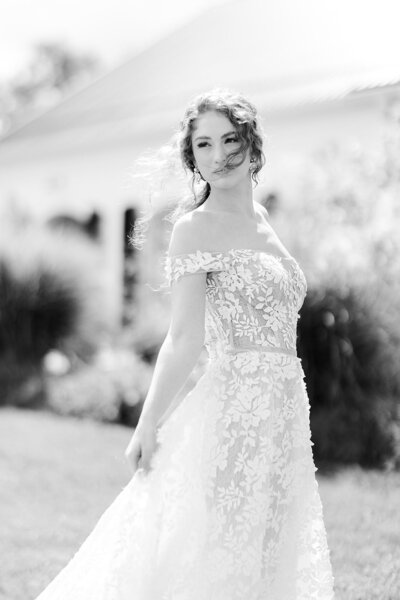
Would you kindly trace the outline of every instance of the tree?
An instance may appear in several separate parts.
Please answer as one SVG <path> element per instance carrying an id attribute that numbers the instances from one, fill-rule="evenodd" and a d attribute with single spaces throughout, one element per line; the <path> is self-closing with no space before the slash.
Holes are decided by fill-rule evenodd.
<path id="1" fill-rule="evenodd" d="M 7 83 L 0 85 L 0 136 L 3 136 L 32 118 L 37 114 L 49 108 L 58 102 L 67 94 L 86 84 L 102 72 L 103 67 L 99 59 L 89 54 L 79 54 L 61 43 L 45 42 L 35 45 L 33 56 L 26 69 L 17 75 Z"/>

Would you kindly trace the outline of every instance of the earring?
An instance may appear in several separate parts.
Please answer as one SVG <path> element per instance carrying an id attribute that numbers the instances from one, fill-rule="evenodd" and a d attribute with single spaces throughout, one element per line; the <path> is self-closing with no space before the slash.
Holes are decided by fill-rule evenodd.
<path id="1" fill-rule="evenodd" d="M 196 167 L 194 167 L 194 169 L 195 179 L 196 183 L 200 183 L 201 179 L 202 179 L 201 176 L 199 169 Z"/>

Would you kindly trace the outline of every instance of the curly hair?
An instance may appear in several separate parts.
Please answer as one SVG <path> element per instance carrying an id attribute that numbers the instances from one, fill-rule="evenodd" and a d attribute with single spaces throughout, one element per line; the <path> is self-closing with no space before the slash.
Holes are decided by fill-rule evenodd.
<path id="1" fill-rule="evenodd" d="M 210 184 L 200 176 L 200 182 L 196 182 L 196 176 L 192 143 L 192 135 L 194 131 L 197 117 L 209 111 L 215 111 L 225 115 L 236 129 L 240 143 L 239 147 L 235 152 L 231 152 L 224 167 L 229 170 L 234 168 L 243 163 L 249 149 L 251 164 L 251 179 L 258 185 L 258 175 L 266 161 L 263 149 L 263 143 L 265 136 L 255 106 L 241 94 L 225 88 L 216 88 L 195 97 L 186 109 L 178 130 L 174 135 L 170 145 L 161 149 L 156 158 L 152 157 L 158 165 L 158 172 L 167 170 L 171 171 L 172 157 L 179 158 L 185 174 L 189 174 L 191 194 L 174 203 L 174 209 L 165 218 L 174 223 L 181 215 L 202 205 L 210 195 L 211 189 Z M 148 225 L 149 216 L 136 220 L 130 240 L 133 246 L 138 247 L 144 239 L 143 234 Z"/>
<path id="2" fill-rule="evenodd" d="M 265 157 L 262 149 L 263 145 L 263 136 L 254 105 L 241 95 L 226 89 L 217 88 L 196 97 L 188 107 L 180 124 L 180 130 L 178 134 L 178 142 L 182 163 L 185 169 L 192 172 L 192 184 L 194 188 L 194 158 L 192 144 L 192 136 L 197 118 L 208 111 L 215 111 L 225 115 L 236 129 L 241 144 L 237 151 L 230 154 L 224 168 L 232 169 L 245 161 L 246 150 L 250 149 L 250 156 L 253 164 L 251 175 L 254 182 L 258 184 L 258 174 L 265 163 Z M 210 185 L 206 182 L 200 195 L 200 200 L 195 207 L 199 206 L 205 202 L 211 191 Z M 240 163 L 234 162 L 236 157 L 241 157 Z"/>

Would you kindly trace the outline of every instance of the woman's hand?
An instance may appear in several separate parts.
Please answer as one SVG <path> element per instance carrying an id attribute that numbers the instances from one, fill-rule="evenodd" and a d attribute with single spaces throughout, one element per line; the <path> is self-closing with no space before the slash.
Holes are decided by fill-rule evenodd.
<path id="1" fill-rule="evenodd" d="M 152 458 L 158 447 L 157 436 L 157 429 L 155 424 L 151 422 L 141 423 L 139 422 L 125 451 L 125 455 L 134 473 L 140 468 L 147 472 L 150 471 L 151 463 Z"/>

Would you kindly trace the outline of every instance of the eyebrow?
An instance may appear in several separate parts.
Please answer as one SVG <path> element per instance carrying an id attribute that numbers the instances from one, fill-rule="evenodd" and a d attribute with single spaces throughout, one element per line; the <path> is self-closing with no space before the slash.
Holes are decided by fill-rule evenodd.
<path id="1" fill-rule="evenodd" d="M 222 135 L 221 138 L 224 138 L 233 134 L 235 135 L 238 133 L 235 131 L 231 131 Z M 202 135 L 204 136 L 196 136 L 198 137 L 194 138 L 194 141 L 201 139 L 211 139 L 210 136 L 206 136 Z"/>

